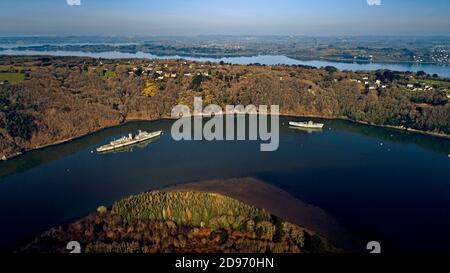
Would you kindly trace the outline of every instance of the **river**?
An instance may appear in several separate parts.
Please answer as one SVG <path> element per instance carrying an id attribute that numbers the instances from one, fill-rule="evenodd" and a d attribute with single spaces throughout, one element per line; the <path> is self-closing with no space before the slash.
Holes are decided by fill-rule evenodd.
<path id="1" fill-rule="evenodd" d="M 0 247 L 5 249 L 31 239 L 35 234 L 93 212 L 99 205 L 111 205 L 114 201 L 129 195 L 191 181 L 249 176 L 255 177 L 282 189 L 303 201 L 323 209 L 356 236 L 366 241 L 375 240 L 380 242 L 386 251 L 450 251 L 450 185 L 448 177 L 450 166 L 450 140 L 391 129 L 367 126 L 339 120 L 321 120 L 326 124 L 323 130 L 310 132 L 288 127 L 288 121 L 308 119 L 280 117 L 280 148 L 274 152 L 260 152 L 260 141 L 174 141 L 170 136 L 171 120 L 163 120 L 148 122 L 134 122 L 104 130 L 71 142 L 34 151 L 0 164 Z M 150 131 L 163 130 L 164 134 L 151 142 L 116 153 L 96 154 L 95 148 L 130 132 L 134 133 L 139 129 Z"/>
<path id="2" fill-rule="evenodd" d="M 70 56 L 87 57 L 111 59 L 124 58 L 160 59 L 176 58 L 175 59 L 181 58 L 196 61 L 205 61 L 218 62 L 223 61 L 227 63 L 238 64 L 251 64 L 258 63 L 268 65 L 275 65 L 279 64 L 292 65 L 305 65 L 317 67 L 333 66 L 341 70 L 364 71 L 372 71 L 382 69 L 387 69 L 395 71 L 424 71 L 430 75 L 437 74 L 442 77 L 450 78 L 450 66 L 446 65 L 406 63 L 368 63 L 346 62 L 335 62 L 319 60 L 303 61 L 294 59 L 281 55 L 262 55 L 250 57 L 209 58 L 199 57 L 172 55 L 174 56 L 158 56 L 153 54 L 141 52 L 134 53 L 114 52 L 102 52 L 98 53 L 75 51 L 46 51 L 24 50 L 7 49 L 0 51 L 0 55 L 41 55 L 64 56 Z"/>

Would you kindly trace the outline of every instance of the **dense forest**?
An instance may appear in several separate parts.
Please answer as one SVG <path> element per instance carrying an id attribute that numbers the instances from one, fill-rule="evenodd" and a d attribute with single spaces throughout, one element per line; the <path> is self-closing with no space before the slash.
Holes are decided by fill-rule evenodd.
<path id="1" fill-rule="evenodd" d="M 38 237 L 20 251 L 26 253 L 65 253 L 67 242 L 73 240 L 80 242 L 84 247 L 83 252 L 90 253 L 323 253 L 330 253 L 342 251 L 330 244 L 326 239 L 311 231 L 286 221 L 261 209 L 255 208 L 228 197 L 217 194 L 190 192 L 150 192 L 126 198 L 115 203 L 110 211 L 105 207 L 99 207 L 96 212 L 70 224 L 51 229 Z"/>
<path id="2" fill-rule="evenodd" d="M 443 134 L 450 134 L 449 81 L 425 73 L 397 72 L 389 71 L 361 72 L 339 71 L 333 67 L 317 68 L 302 66 L 233 65 L 224 63 L 203 63 L 180 60 L 112 60 L 71 57 L 13 57 L 1 56 L 0 61 L 0 74 L 11 76 L 18 80 L 0 81 L 0 157 L 13 155 L 20 152 L 72 138 L 133 119 L 155 119 L 169 116 L 173 106 L 180 103 L 192 105 L 194 96 L 202 96 L 205 104 L 213 103 L 223 106 L 229 104 L 279 105 L 281 114 L 346 118 L 371 124 L 396 126 Z"/>

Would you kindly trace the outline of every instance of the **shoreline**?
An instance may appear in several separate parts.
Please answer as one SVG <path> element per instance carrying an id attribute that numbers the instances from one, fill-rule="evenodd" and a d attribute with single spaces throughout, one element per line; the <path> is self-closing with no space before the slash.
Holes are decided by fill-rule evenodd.
<path id="1" fill-rule="evenodd" d="M 3 161 L 7 161 L 15 158 L 30 152 L 64 144 L 95 134 L 108 129 L 123 126 L 130 123 L 137 122 L 150 122 L 162 120 L 175 120 L 179 118 L 175 118 L 166 116 L 152 119 L 128 119 L 121 123 L 114 125 L 98 129 L 98 130 L 70 138 L 43 145 L 26 150 L 10 155 L 6 155 L 0 158 L 0 163 Z M 425 131 L 399 126 L 374 124 L 367 122 L 354 120 L 344 117 L 333 117 L 314 115 L 306 115 L 284 114 L 277 115 L 281 117 L 304 118 L 309 118 L 331 120 L 337 120 L 350 122 L 356 124 L 391 129 L 404 132 L 410 132 L 420 134 L 425 136 L 429 136 L 434 137 L 450 140 L 450 135 L 448 134 Z M 185 117 L 190 117 L 199 116 L 199 115 L 191 115 Z M 225 113 L 217 114 L 218 115 L 230 115 Z M 235 113 L 232 115 L 238 115 L 241 113 Z M 200 115 L 202 117 L 205 115 Z"/>
<path id="2" fill-rule="evenodd" d="M 40 150 L 51 147 L 65 144 L 82 138 L 87 137 L 92 135 L 103 131 L 109 129 L 123 126 L 130 123 L 137 122 L 149 122 L 167 119 L 168 118 L 158 118 L 156 119 L 130 119 L 118 124 L 101 128 L 95 131 L 65 139 L 64 140 L 60 140 L 53 143 L 42 145 L 41 145 L 37 147 L 19 152 L 9 156 L 5 156 L 4 158 L 0 159 L 0 162 L 9 160 L 20 156 L 30 152 Z"/>
<path id="3" fill-rule="evenodd" d="M 325 211 L 319 207 L 306 203 L 280 188 L 253 177 L 242 177 L 240 178 L 216 179 L 182 183 L 164 188 L 158 189 L 158 191 L 167 192 L 192 192 L 213 193 L 229 197 L 254 207 L 262 209 L 287 221 L 300 226 L 325 238 L 338 248 L 342 248 L 346 251 L 357 251 L 361 246 L 361 240 L 353 235 L 330 215 Z"/>
<path id="4" fill-rule="evenodd" d="M 340 58 L 322 57 L 319 56 L 315 58 L 304 56 L 296 56 L 292 54 L 268 54 L 258 53 L 238 54 L 212 55 L 197 53 L 156 53 L 141 51 L 132 52 L 124 51 L 109 51 L 69 50 L 45 50 L 28 49 L 6 48 L 0 47 L 0 55 L 5 56 L 46 56 L 69 57 L 87 57 L 91 58 L 104 59 L 104 57 L 80 56 L 76 55 L 72 56 L 68 55 L 53 55 L 52 52 L 61 52 L 83 54 L 105 54 L 113 52 L 117 52 L 123 54 L 147 54 L 155 56 L 158 59 L 183 59 L 196 58 L 217 63 L 223 59 L 238 58 L 250 58 L 262 56 L 283 56 L 299 62 L 310 62 L 314 61 L 323 62 L 347 64 L 353 64 L 366 65 L 368 64 L 381 65 L 385 64 L 390 65 L 400 64 L 399 65 L 421 66 L 419 65 L 447 66 L 447 63 L 432 62 L 432 61 L 417 62 L 409 60 L 378 60 L 374 61 L 364 60 L 357 60 Z M 143 57 L 120 57 L 116 59 L 126 59 L 130 58 L 135 59 L 142 59 Z M 28 51 L 38 52 L 39 53 L 34 55 L 22 54 Z M 12 54 L 9 52 L 5 54 L 4 51 L 16 51 L 17 54 Z M 371 70 L 357 69 L 351 71 L 373 71 Z M 289 66 L 293 64 L 281 64 Z M 413 71 L 403 71 L 406 72 L 411 72 L 416 73 Z M 318 69 L 321 67 L 312 66 Z M 199 60 L 200 62 L 204 62 L 203 60 Z M 439 77 L 448 78 L 444 76 Z"/>
<path id="5" fill-rule="evenodd" d="M 324 57 L 313 58 L 301 57 L 295 57 L 292 55 L 287 55 L 285 56 L 295 60 L 302 61 L 324 61 L 334 63 L 357 64 L 365 65 L 368 64 L 375 64 L 373 65 L 382 64 L 386 64 L 391 65 L 395 64 L 408 65 L 427 65 L 446 66 L 447 64 L 446 63 L 428 62 L 430 61 L 424 62 L 420 62 L 420 63 L 412 61 L 404 60 L 382 60 L 376 61 L 360 60 L 354 61 L 354 60 L 330 58 Z M 366 71 L 364 70 L 356 70 L 359 71 Z"/>
<path id="6" fill-rule="evenodd" d="M 304 232 L 310 236 L 316 236 L 322 240 L 329 251 L 339 253 L 359 253 L 364 251 L 364 241 L 352 234 L 321 208 L 304 202 L 284 190 L 262 180 L 251 177 L 238 177 L 236 178 L 221 178 L 209 180 L 189 181 L 161 188 L 157 188 L 134 194 L 112 201 L 112 204 L 105 206 L 98 204 L 97 210 L 81 216 L 65 221 L 46 230 L 29 236 L 11 247 L 11 250 L 20 252 L 30 250 L 44 242 L 41 246 L 45 253 L 47 247 L 60 248 L 66 239 L 61 242 L 61 237 L 54 237 L 56 244 L 45 244 L 45 238 L 51 238 L 52 234 L 59 232 L 64 235 L 63 229 L 72 226 L 67 231 L 70 236 L 93 236 L 75 232 L 81 230 L 72 227 L 80 227 L 83 222 L 97 221 L 99 216 L 112 212 L 114 206 L 129 199 L 150 194 L 171 194 L 182 197 L 191 198 L 191 205 L 196 202 L 196 196 L 205 194 L 214 198 L 228 198 L 233 201 L 260 212 L 270 218 L 261 222 L 270 223 L 274 226 L 277 218 L 288 225 Z M 235 228 L 230 226 L 227 232 L 232 236 L 238 236 L 239 241 L 246 231 L 239 231 L 235 232 Z M 174 215 L 171 221 L 174 221 L 181 226 L 185 225 L 175 220 L 180 215 L 173 211 Z M 212 226 L 205 227 L 193 225 L 193 231 L 204 228 L 211 230 Z M 148 218 L 147 221 L 170 221 L 163 216 L 164 220 Z M 194 240 L 190 235 L 186 233 L 186 240 Z M 269 240 L 273 243 L 283 243 Z M 251 237 L 253 241 L 258 237 Z M 86 229 L 91 225 L 85 225 Z M 110 221 L 105 224 L 113 223 Z"/>
<path id="7" fill-rule="evenodd" d="M 388 125 L 374 124 L 369 122 L 354 120 L 344 117 L 331 117 L 311 115 L 304 115 L 300 116 L 292 115 L 286 114 L 288 115 L 279 115 L 283 117 L 306 118 L 315 118 L 329 120 L 336 120 L 347 121 L 356 124 L 377 127 L 382 128 L 393 129 L 398 131 L 407 132 L 411 132 L 423 135 L 428 136 L 436 137 L 446 139 L 450 139 L 450 134 L 432 132 L 430 131 L 416 130 L 418 129 L 409 128 L 401 126 Z"/>

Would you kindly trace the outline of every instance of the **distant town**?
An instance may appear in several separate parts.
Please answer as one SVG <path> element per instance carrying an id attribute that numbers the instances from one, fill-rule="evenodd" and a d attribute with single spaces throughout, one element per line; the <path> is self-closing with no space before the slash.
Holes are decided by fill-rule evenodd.
<path id="1" fill-rule="evenodd" d="M 11 37 L 0 37 L 0 52 L 9 49 L 21 51 L 31 50 L 38 51 L 58 51 L 109 52 L 135 53 L 140 52 L 164 56 L 172 55 L 202 57 L 228 57 L 266 55 L 283 55 L 300 60 L 326 60 L 330 61 L 370 63 L 374 62 L 393 63 L 401 62 L 446 65 L 450 64 L 449 54 L 450 37 L 391 37 L 377 36 L 321 37 L 296 36 L 207 36 L 141 37 L 76 37 Z"/>

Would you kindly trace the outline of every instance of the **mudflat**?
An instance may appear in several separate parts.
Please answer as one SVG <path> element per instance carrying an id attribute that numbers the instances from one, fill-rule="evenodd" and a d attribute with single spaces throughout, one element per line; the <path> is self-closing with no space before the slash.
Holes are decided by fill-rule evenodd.
<path id="1" fill-rule="evenodd" d="M 363 250 L 361 242 L 325 211 L 319 207 L 308 204 L 294 197 L 285 191 L 255 178 L 249 177 L 241 178 L 221 179 L 193 182 L 162 189 L 162 191 L 189 191 L 221 194 L 238 200 L 249 205 L 259 208 L 263 208 L 272 214 L 280 217 L 288 221 L 313 231 L 325 237 L 336 246 L 345 250 Z"/>

